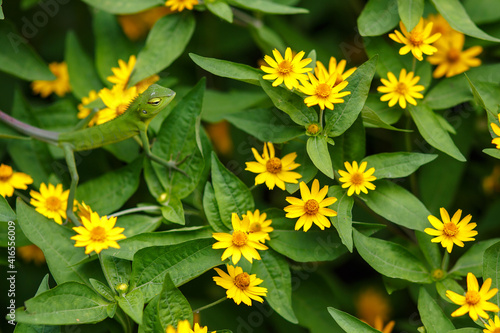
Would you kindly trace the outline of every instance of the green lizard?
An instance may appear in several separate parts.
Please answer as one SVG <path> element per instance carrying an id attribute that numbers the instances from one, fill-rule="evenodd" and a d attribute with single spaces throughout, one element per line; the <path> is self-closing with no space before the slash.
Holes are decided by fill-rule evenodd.
<path id="1" fill-rule="evenodd" d="M 66 161 L 71 177 L 71 182 L 66 214 L 69 219 L 78 225 L 79 222 L 73 211 L 73 206 L 77 184 L 79 179 L 73 152 L 93 149 L 139 135 L 146 155 L 152 160 L 169 168 L 174 169 L 185 174 L 182 170 L 178 169 L 176 161 L 166 161 L 152 153 L 147 135 L 147 128 L 152 119 L 164 109 L 175 97 L 175 92 L 167 88 L 154 84 L 135 99 L 131 103 L 123 114 L 112 120 L 97 126 L 79 129 L 72 131 L 59 133 L 38 128 L 22 122 L 0 111 L 0 120 L 4 122 L 18 131 L 35 139 L 55 145 L 63 149 Z"/>

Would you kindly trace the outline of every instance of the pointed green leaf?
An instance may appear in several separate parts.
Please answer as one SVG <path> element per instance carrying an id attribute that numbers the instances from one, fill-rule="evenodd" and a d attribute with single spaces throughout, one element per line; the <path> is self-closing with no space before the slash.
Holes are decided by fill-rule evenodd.
<path id="1" fill-rule="evenodd" d="M 115 296 L 113 292 L 108 286 L 101 282 L 90 277 L 89 281 L 90 283 L 94 289 L 96 291 L 102 296 L 106 299 L 111 302 L 114 302 L 114 296 Z"/>
<path id="2" fill-rule="evenodd" d="M 330 208 L 337 212 L 337 216 L 330 217 L 331 222 L 336 229 L 343 243 L 352 254 L 353 249 L 352 228 L 352 209 L 354 202 L 353 196 L 348 196 L 346 191 L 341 188 L 341 186 L 330 186 L 327 197 L 336 197 L 337 200 Z"/>
<path id="3" fill-rule="evenodd" d="M 143 313 L 143 322 L 139 326 L 139 333 L 151 333 L 162 332 L 166 330 L 162 328 L 158 311 L 158 303 L 159 295 L 158 295 L 152 299 L 146 307 Z"/>
<path id="4" fill-rule="evenodd" d="M 445 18 L 452 28 L 469 36 L 494 42 L 500 42 L 500 39 L 490 36 L 480 29 L 474 24 L 470 18 L 462 5 L 459 0 L 430 0 L 436 8 L 439 13 Z"/>
<path id="5" fill-rule="evenodd" d="M 131 318 L 138 324 L 142 323 L 142 316 L 144 305 L 144 297 L 140 289 L 135 289 L 130 292 L 116 297 L 116 298 L 121 309 Z"/>
<path id="6" fill-rule="evenodd" d="M 174 196 L 170 196 L 166 202 L 162 203 L 163 205 L 161 209 L 162 215 L 166 221 L 176 224 L 181 225 L 185 225 L 185 220 L 184 209 L 181 201 Z"/>
<path id="7" fill-rule="evenodd" d="M 386 33 L 396 26 L 399 22 L 398 5 L 396 0 L 369 0 L 363 9 L 357 21 L 359 32 L 361 36 L 378 36 Z"/>
<path id="8" fill-rule="evenodd" d="M 435 115 L 432 109 L 430 109 L 426 104 L 422 104 L 415 106 L 409 105 L 408 109 L 422 137 L 433 147 L 443 152 L 460 161 L 465 162 L 466 160 L 449 135 L 441 125 L 438 119 Z"/>
<path id="9" fill-rule="evenodd" d="M 100 253 L 99 258 L 102 269 L 109 286 L 115 291 L 119 285 L 124 284 L 128 285 L 130 277 L 131 271 L 131 265 L 130 261 L 118 258 L 105 253 Z"/>
<path id="10" fill-rule="evenodd" d="M 326 124 L 324 129 L 328 134 L 330 136 L 335 137 L 340 135 L 343 133 L 355 122 L 364 106 L 367 98 L 372 80 L 375 72 L 378 56 L 374 56 L 356 69 L 356 71 L 345 80 L 349 82 L 347 86 L 343 91 L 350 91 L 352 94 L 343 97 L 345 103 L 337 104 L 333 110 L 326 110 L 325 117 Z"/>
<path id="11" fill-rule="evenodd" d="M 286 189 L 288 193 L 293 193 L 299 190 L 299 183 L 303 181 L 307 184 L 315 177 L 318 171 L 309 157 L 307 153 L 307 145 L 305 145 L 302 138 L 288 142 L 284 147 L 281 152 L 283 157 L 291 153 L 297 153 L 297 157 L 294 162 L 300 164 L 299 168 L 292 170 L 298 173 L 303 177 L 298 179 L 298 181 L 296 184 L 290 183 L 285 183 Z"/>
<path id="12" fill-rule="evenodd" d="M 333 179 L 333 168 L 332 163 L 328 149 L 327 137 L 323 136 L 314 136 L 309 138 L 307 142 L 307 151 L 309 156 L 311 160 L 317 168 L 327 176 Z"/>
<path id="13" fill-rule="evenodd" d="M 466 276 L 470 272 L 474 274 L 477 278 L 483 276 L 483 258 L 487 249 L 491 247 L 496 243 L 500 241 L 500 238 L 491 239 L 482 241 L 473 244 L 457 261 L 454 266 L 449 272 L 458 274 L 462 276 Z"/>
<path id="14" fill-rule="evenodd" d="M 419 295 L 418 300 L 418 308 L 421 319 L 428 333 L 437 333 L 448 332 L 451 330 L 455 329 L 451 321 L 445 314 L 441 308 L 425 289 L 424 287 L 420 287 Z"/>
<path id="15" fill-rule="evenodd" d="M 189 320 L 189 322 L 193 322 L 193 313 L 190 305 L 188 301 L 179 289 L 177 289 L 169 274 L 166 274 L 162 289 L 159 295 L 158 304 L 158 314 L 163 331 L 165 331 L 169 325 L 174 327 L 182 320 Z"/>
<path id="16" fill-rule="evenodd" d="M 431 236 L 423 232 L 419 231 L 415 231 L 416 239 L 417 237 L 418 244 L 424 256 L 429 264 L 431 268 L 435 269 L 437 268 L 441 268 L 442 260 L 442 248 L 440 244 L 434 243 L 430 240 L 435 236 Z M 430 222 L 428 227 L 431 227 Z"/>
<path id="17" fill-rule="evenodd" d="M 4 12 L 3 14 L 2 4 L 3 0 L 0 0 L 0 20 L 1 20 L 5 19 Z"/>
<path id="18" fill-rule="evenodd" d="M 500 159 L 500 150 L 495 148 L 486 148 L 488 149 L 483 149 L 482 152 L 488 155 L 497 159 Z"/>
<path id="19" fill-rule="evenodd" d="M 464 7 L 469 15 L 473 22 L 477 24 L 491 23 L 498 22 L 500 19 L 499 3 L 495 0 L 465 0 L 463 3 Z"/>
<path id="20" fill-rule="evenodd" d="M 210 182 L 206 182 L 203 198 L 203 206 L 205 214 L 207 218 L 208 222 L 215 232 L 223 232 L 227 233 L 231 229 L 231 225 L 224 225 L 224 224 L 219 213 L 219 209 L 215 195 L 214 189 Z"/>
<path id="21" fill-rule="evenodd" d="M 379 273 L 388 277 L 406 280 L 417 283 L 431 283 L 432 279 L 424 264 L 420 261 L 404 247 L 398 244 L 379 239 L 368 237 L 353 229 L 354 243 L 357 250 L 363 259 Z"/>
<path id="22" fill-rule="evenodd" d="M 387 73 L 390 72 L 398 76 L 402 68 L 411 68 L 411 60 L 398 54 L 394 47 L 394 42 L 391 40 L 389 41 L 382 37 L 366 37 L 362 39 L 368 56 L 371 57 L 378 55 L 379 57 L 376 68 L 377 74 L 382 78 L 387 78 Z"/>
<path id="23" fill-rule="evenodd" d="M 232 229 L 231 219 L 232 213 L 237 213 L 239 218 L 248 211 L 253 211 L 254 207 L 254 201 L 252 195 L 247 187 L 241 180 L 228 170 L 224 166 L 218 159 L 215 153 L 212 153 L 212 180 L 215 196 L 219 210 L 220 216 L 225 226 Z"/>
<path id="24" fill-rule="evenodd" d="M 281 15 L 308 13 L 309 11 L 303 8 L 293 7 L 284 5 L 274 2 L 262 0 L 228 0 L 228 3 L 234 6 L 250 10 L 268 14 Z"/>
<path id="25" fill-rule="evenodd" d="M 213 2 L 207 2 L 206 5 L 208 10 L 215 15 L 230 23 L 234 22 L 233 21 L 233 14 L 231 8 L 226 2 L 222 1 L 217 1 Z"/>
<path id="26" fill-rule="evenodd" d="M 423 15 L 424 9 L 424 0 L 398 0 L 398 9 L 399 15 L 407 30 L 407 31 L 411 31 L 416 26 L 420 19 Z"/>
<path id="27" fill-rule="evenodd" d="M 366 105 L 362 108 L 361 114 L 364 126 L 367 127 L 383 128 L 385 129 L 403 132 L 411 132 L 411 130 L 400 129 L 393 126 L 389 124 L 381 118 L 380 117 L 375 111 Z"/>
<path id="28" fill-rule="evenodd" d="M 407 152 L 398 152 L 394 153 L 382 153 L 369 156 L 362 160 L 367 162 L 367 168 L 375 167 L 375 171 L 374 175 L 377 179 L 390 178 L 400 178 L 405 177 L 415 172 L 419 167 L 432 161 L 439 155 L 433 154 L 411 153 Z"/>
<path id="29" fill-rule="evenodd" d="M 346 332 L 356 332 L 371 333 L 375 333 L 380 332 L 359 319 L 345 312 L 336 309 L 332 307 L 327 307 L 328 311 L 340 327 Z"/>
<path id="30" fill-rule="evenodd" d="M 448 331 L 447 333 L 483 333 L 483 330 L 476 328 L 460 328 L 462 329 L 457 329 Z"/>
<path id="31" fill-rule="evenodd" d="M 335 138 L 335 145 L 329 147 L 330 155 L 334 169 L 344 169 L 346 161 L 350 162 L 355 161 L 360 161 L 365 156 L 366 150 L 366 140 L 365 129 L 362 123 L 361 117 L 358 117 L 355 123 L 346 131 L 340 136 Z"/>
<path id="32" fill-rule="evenodd" d="M 82 0 L 89 5 L 107 12 L 115 14 L 133 14 L 159 5 L 163 5 L 165 2 L 161 0 Z"/>
<path id="33" fill-rule="evenodd" d="M 491 278 L 494 287 L 500 286 L 500 241 L 488 247 L 484 252 L 483 261 L 483 279 Z M 500 295 L 497 293 L 493 298 L 489 300 L 495 304 L 499 304 L 500 300 Z"/>
<path id="34" fill-rule="evenodd" d="M 480 81 L 475 84 L 471 80 L 466 74 L 464 74 L 469 84 L 474 97 L 475 102 L 484 109 L 492 116 L 496 118 L 498 114 L 497 109 L 498 111 L 498 100 L 496 99 L 493 100 L 493 103 L 485 103 L 485 101 L 482 97 L 480 91 L 479 93 L 478 89 L 485 91 L 488 87 L 488 83 L 482 82 Z M 497 91 L 496 90 L 493 95 L 497 95 Z M 497 86 L 496 84 L 493 86 Z M 478 85 L 478 87 L 475 86 Z"/>
<path id="35" fill-rule="evenodd" d="M 0 197 L 0 221 L 3 222 L 14 221 L 17 219 L 15 213 L 10 206 L 7 201 L 5 197 L 1 196 Z"/>

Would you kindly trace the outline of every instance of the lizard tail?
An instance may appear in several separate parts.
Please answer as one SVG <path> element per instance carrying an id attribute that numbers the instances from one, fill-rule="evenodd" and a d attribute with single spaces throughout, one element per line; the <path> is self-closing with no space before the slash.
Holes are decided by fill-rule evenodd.
<path id="1" fill-rule="evenodd" d="M 0 121 L 2 121 L 11 127 L 22 133 L 39 140 L 54 144 L 57 144 L 58 140 L 59 134 L 58 132 L 50 131 L 38 128 L 25 123 L 20 121 L 5 113 L 0 110 Z"/>

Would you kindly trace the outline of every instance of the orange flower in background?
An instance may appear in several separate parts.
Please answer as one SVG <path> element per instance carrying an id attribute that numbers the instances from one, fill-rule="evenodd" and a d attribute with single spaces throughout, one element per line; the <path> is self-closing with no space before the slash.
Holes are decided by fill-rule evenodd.
<path id="1" fill-rule="evenodd" d="M 40 94 L 43 99 L 54 93 L 60 97 L 62 97 L 67 93 L 71 91 L 71 85 L 70 87 L 68 68 L 66 62 L 56 63 L 58 62 L 53 62 L 49 64 L 50 71 L 57 77 L 53 80 L 36 80 L 31 83 L 32 90 L 36 94 Z"/>
<path id="2" fill-rule="evenodd" d="M 357 317 L 373 327 L 377 325 L 378 321 L 383 322 L 388 320 L 391 310 L 391 306 L 389 300 L 386 293 L 372 287 L 370 287 L 361 291 L 357 297 L 355 303 Z"/>
<path id="3" fill-rule="evenodd" d="M 205 124 L 206 131 L 212 142 L 217 152 L 223 155 L 229 155 L 233 150 L 233 144 L 230 133 L 230 125 L 228 121 L 224 120 L 216 123 L 211 123 Z"/>
<path id="4" fill-rule="evenodd" d="M 138 40 L 146 36 L 149 31 L 159 19 L 168 14 L 173 13 L 171 9 L 164 6 L 159 6 L 138 13 L 127 15 L 118 15 L 118 20 L 126 36 L 130 39 L 134 41 Z"/>
<path id="5" fill-rule="evenodd" d="M 26 262 L 32 262 L 37 266 L 41 265 L 46 262 L 44 255 L 41 249 L 35 245 L 33 244 L 16 248 L 16 253 Z"/>

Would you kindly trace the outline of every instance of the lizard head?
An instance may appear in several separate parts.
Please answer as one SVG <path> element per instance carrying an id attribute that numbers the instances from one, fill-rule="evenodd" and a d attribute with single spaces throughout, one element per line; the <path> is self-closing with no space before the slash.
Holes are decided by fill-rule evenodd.
<path id="1" fill-rule="evenodd" d="M 153 84 L 145 90 L 137 99 L 138 103 L 136 109 L 141 120 L 147 122 L 149 121 L 165 108 L 173 99 L 176 93 L 170 89 L 161 86 L 156 84 Z"/>

